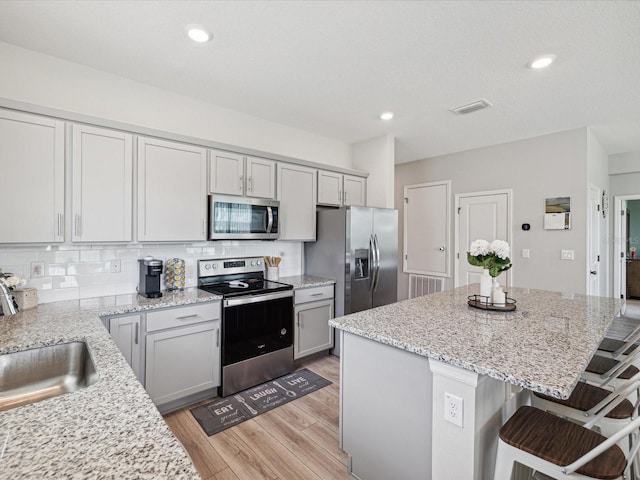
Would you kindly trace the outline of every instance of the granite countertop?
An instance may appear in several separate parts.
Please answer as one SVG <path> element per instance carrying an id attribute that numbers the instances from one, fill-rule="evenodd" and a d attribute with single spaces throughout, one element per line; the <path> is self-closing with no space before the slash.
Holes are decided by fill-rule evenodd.
<path id="1" fill-rule="evenodd" d="M 531 289 L 509 288 L 508 296 L 517 300 L 517 309 L 512 312 L 495 312 L 476 309 L 467 305 L 467 296 L 479 293 L 479 285 L 473 284 L 329 320 L 329 324 L 335 328 L 485 375 L 558 398 L 568 398 L 614 317 L 618 315 L 624 300 L 610 298 L 558 293 Z"/>
<path id="2" fill-rule="evenodd" d="M 326 279 L 324 278 L 307 275 L 300 275 L 298 276 L 294 276 L 280 277 L 279 281 L 283 283 L 289 284 L 294 286 L 294 289 L 310 288 L 315 287 L 327 285 L 332 285 L 336 283 L 335 280 Z"/>
<path id="3" fill-rule="evenodd" d="M 0 475 L 4 478 L 75 478 L 82 479 L 105 478 L 132 479 L 200 479 L 183 446 L 171 432 L 101 322 L 99 314 L 111 315 L 216 300 L 216 296 L 191 289 L 183 291 L 166 294 L 160 299 L 150 300 L 134 295 L 50 303 L 6 318 L 0 316 L 0 354 L 32 348 L 74 341 L 86 341 L 100 378 L 98 382 L 82 390 L 0 412 Z"/>
<path id="4" fill-rule="evenodd" d="M 144 311 L 157 309 L 180 306 L 223 299 L 221 295 L 216 295 L 194 287 L 190 287 L 180 291 L 163 291 L 163 296 L 159 298 L 153 299 L 146 298 L 136 294 L 123 295 L 119 295 L 115 297 L 107 297 L 96 299 L 89 299 L 99 301 L 99 315 L 103 317 Z"/>

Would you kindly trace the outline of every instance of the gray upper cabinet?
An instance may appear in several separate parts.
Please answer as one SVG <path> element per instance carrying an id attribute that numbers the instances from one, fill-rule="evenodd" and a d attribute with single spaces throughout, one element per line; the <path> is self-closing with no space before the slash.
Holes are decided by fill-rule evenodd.
<path id="1" fill-rule="evenodd" d="M 246 196 L 252 197 L 274 199 L 276 195 L 275 181 L 276 175 L 276 162 L 258 157 L 246 157 Z"/>
<path id="2" fill-rule="evenodd" d="M 330 206 L 365 206 L 366 202 L 366 178 L 354 176 L 328 171 L 318 170 L 318 204 Z"/>
<path id="3" fill-rule="evenodd" d="M 0 209 L 0 243 L 48 243 L 64 241 L 64 122 L 46 117 L 0 109 L 0 188 L 4 197 L 9 203 Z"/>
<path id="4" fill-rule="evenodd" d="M 209 170 L 209 193 L 215 193 L 233 195 L 244 195 L 244 156 L 230 152 L 216 151 L 210 151 Z"/>
<path id="5" fill-rule="evenodd" d="M 138 241 L 201 241 L 206 239 L 207 196 L 206 191 L 206 149 L 191 145 L 140 137 L 138 137 Z"/>
<path id="6" fill-rule="evenodd" d="M 132 176 L 133 170 L 132 135 L 120 132 L 79 125 L 73 125 L 72 158 L 72 240 L 86 242 L 113 242 L 118 241 L 127 242 L 132 240 Z"/>
<path id="7" fill-rule="evenodd" d="M 229 152 L 211 150 L 209 162 L 209 193 L 213 193 L 273 199 L 276 194 L 275 188 L 276 162 L 258 157 L 251 157 Z"/>
<path id="8" fill-rule="evenodd" d="M 277 198 L 280 202 L 280 240 L 295 240 L 302 241 L 315 240 L 316 236 L 316 170 L 292 164 L 278 163 Z"/>
<path id="9" fill-rule="evenodd" d="M 355 206 L 366 206 L 366 178 L 348 175 L 343 175 L 343 204 L 346 206 L 350 205 Z"/>

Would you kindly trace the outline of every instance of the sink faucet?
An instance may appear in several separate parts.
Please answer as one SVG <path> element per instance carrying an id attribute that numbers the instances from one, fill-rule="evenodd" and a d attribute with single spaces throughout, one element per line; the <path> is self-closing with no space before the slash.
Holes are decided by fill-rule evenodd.
<path id="1" fill-rule="evenodd" d="M 9 292 L 8 287 L 0 280 L 0 304 L 2 313 L 4 316 L 8 316 L 16 314 L 18 310 L 13 301 L 13 299 Z"/>

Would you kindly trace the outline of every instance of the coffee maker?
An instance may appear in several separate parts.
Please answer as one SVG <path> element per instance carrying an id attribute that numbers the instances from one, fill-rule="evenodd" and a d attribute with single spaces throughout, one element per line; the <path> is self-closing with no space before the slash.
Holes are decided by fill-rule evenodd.
<path id="1" fill-rule="evenodd" d="M 163 270 L 163 264 L 162 260 L 156 259 L 150 256 L 138 260 L 139 264 L 139 278 L 138 293 L 143 296 L 149 298 L 158 298 L 162 296 L 162 292 L 160 290 L 160 281 Z"/>

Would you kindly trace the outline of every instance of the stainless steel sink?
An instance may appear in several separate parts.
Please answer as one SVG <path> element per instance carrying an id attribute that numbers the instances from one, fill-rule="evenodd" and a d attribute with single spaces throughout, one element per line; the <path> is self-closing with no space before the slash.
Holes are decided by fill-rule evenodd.
<path id="1" fill-rule="evenodd" d="M 99 378 L 87 346 L 85 342 L 72 342 L 21 351 L 0 355 L 0 411 L 6 410 L 72 392 L 89 386 L 97 382 Z"/>

